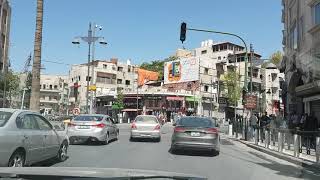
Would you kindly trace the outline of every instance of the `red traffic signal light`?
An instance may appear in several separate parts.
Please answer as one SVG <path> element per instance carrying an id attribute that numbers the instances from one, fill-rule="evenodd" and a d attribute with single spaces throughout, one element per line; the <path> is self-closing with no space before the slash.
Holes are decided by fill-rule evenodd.
<path id="1" fill-rule="evenodd" d="M 182 43 L 185 41 L 186 37 L 187 24 L 184 22 L 182 23 L 181 24 L 180 35 L 180 39 Z"/>

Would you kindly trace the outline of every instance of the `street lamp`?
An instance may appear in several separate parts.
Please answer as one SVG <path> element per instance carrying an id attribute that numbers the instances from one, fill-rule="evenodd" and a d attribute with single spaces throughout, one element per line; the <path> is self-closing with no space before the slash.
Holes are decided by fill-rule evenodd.
<path id="1" fill-rule="evenodd" d="M 88 35 L 83 37 L 75 37 L 73 41 L 71 42 L 74 44 L 80 44 L 80 40 L 84 41 L 84 42 L 88 43 L 88 62 L 87 67 L 88 67 L 87 71 L 87 75 L 86 82 L 87 80 L 86 98 L 86 113 L 89 113 L 88 106 L 89 108 L 89 93 L 90 69 L 91 51 L 91 47 L 95 42 L 99 40 L 99 43 L 105 45 L 108 43 L 106 42 L 105 42 L 103 37 L 96 37 L 94 34 L 95 28 L 93 32 L 92 30 L 92 26 L 90 22 L 89 24 Z M 93 51 L 94 53 L 94 48 Z M 90 110 L 92 109 L 91 107 Z M 96 25 L 95 27 L 97 27 Z M 92 81 L 91 82 L 92 84 Z M 92 105 L 92 102 L 91 103 Z"/>

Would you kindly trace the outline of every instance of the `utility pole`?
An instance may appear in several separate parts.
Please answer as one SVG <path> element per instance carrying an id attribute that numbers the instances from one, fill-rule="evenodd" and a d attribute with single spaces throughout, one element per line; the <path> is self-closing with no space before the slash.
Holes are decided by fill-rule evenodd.
<path id="1" fill-rule="evenodd" d="M 75 40 L 71 43 L 76 44 L 80 44 L 80 39 L 87 43 L 88 45 L 88 56 L 87 71 L 87 75 L 86 82 L 87 80 L 86 97 L 86 113 L 89 113 L 89 94 L 90 76 L 90 69 L 91 51 L 91 45 L 96 41 L 100 40 L 100 42 L 98 43 L 105 45 L 108 43 L 106 42 L 105 42 L 103 37 L 95 37 L 93 34 L 92 28 L 92 24 L 90 23 L 89 23 L 88 35 L 85 37 L 76 37 Z M 93 79 L 93 77 L 90 78 Z"/>
<path id="2" fill-rule="evenodd" d="M 30 100 L 30 109 L 34 111 L 39 111 L 40 109 L 40 79 L 41 61 L 41 57 L 42 39 L 43 19 L 43 0 L 37 0 L 37 8 L 36 23 L 36 27 L 34 45 L 34 54 L 32 72 L 32 80 L 31 95 L 32 93 Z"/>

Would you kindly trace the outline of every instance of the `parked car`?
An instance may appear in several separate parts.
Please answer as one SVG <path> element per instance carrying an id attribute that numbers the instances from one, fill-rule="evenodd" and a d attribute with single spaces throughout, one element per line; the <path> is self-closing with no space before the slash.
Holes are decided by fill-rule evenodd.
<path id="1" fill-rule="evenodd" d="M 161 141 L 161 124 L 157 118 L 156 116 L 150 115 L 140 115 L 135 118 L 131 125 L 131 131 L 130 140 L 132 141 L 138 138 L 144 138 L 153 139 L 159 142 Z"/>
<path id="2" fill-rule="evenodd" d="M 215 154 L 218 155 L 220 151 L 220 138 L 217 126 L 215 120 L 205 117 L 188 116 L 186 117 L 182 117 L 178 120 L 176 124 L 172 124 L 175 126 L 173 134 L 171 140 L 171 151 L 174 152 L 179 149 L 202 150 L 206 150 L 210 151 Z"/>
<path id="3" fill-rule="evenodd" d="M 81 142 L 89 140 L 92 141 L 99 141 L 105 144 L 107 144 L 111 141 L 109 140 L 116 139 L 116 141 L 119 137 L 119 129 L 117 126 L 109 116 L 101 114 L 85 114 L 77 116 L 76 117 L 72 119 L 70 123 L 68 123 L 68 134 L 70 141 L 71 145 L 72 144 L 79 141 Z"/>
<path id="4" fill-rule="evenodd" d="M 49 159 L 54 157 L 61 161 L 65 161 L 67 159 L 67 155 L 69 143 L 67 136 L 61 132 L 57 132 L 47 119 L 43 117 L 40 113 L 24 110 L 0 108 L 0 166 L 7 166 L 20 167 L 29 165 Z"/>

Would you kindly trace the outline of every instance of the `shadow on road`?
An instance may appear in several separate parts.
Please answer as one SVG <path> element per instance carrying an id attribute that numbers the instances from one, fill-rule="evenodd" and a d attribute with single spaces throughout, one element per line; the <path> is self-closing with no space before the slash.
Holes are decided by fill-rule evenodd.
<path id="1" fill-rule="evenodd" d="M 220 142 L 221 145 L 234 145 L 234 143 L 230 141 L 225 139 L 221 139 Z"/>
<path id="2" fill-rule="evenodd" d="M 49 167 L 61 162 L 60 160 L 59 162 L 59 160 L 55 158 L 53 158 L 40 162 L 33 164 L 32 167 Z M 70 158 L 68 157 L 66 161 Z"/>
<path id="3" fill-rule="evenodd" d="M 143 142 L 154 143 L 158 143 L 159 141 L 155 139 L 145 138 L 140 138 L 138 139 L 129 139 L 130 142 Z"/>
<path id="4" fill-rule="evenodd" d="M 167 151 L 170 153 L 174 155 L 178 155 L 191 156 L 197 156 L 212 157 L 220 155 L 216 152 L 208 151 L 203 151 L 187 150 L 172 150 L 171 148 Z"/>
<path id="5" fill-rule="evenodd" d="M 267 163 L 262 163 L 256 162 L 254 163 L 267 168 L 268 168 L 274 171 L 279 175 L 299 178 L 304 179 L 309 179 L 311 180 L 316 179 L 320 179 L 320 169 L 318 170 L 306 168 L 301 167 L 301 168 L 296 167 L 291 165 L 282 164 L 267 158 L 267 157 L 264 156 L 255 152 L 250 151 L 249 153 L 263 160 L 267 161 Z"/>

